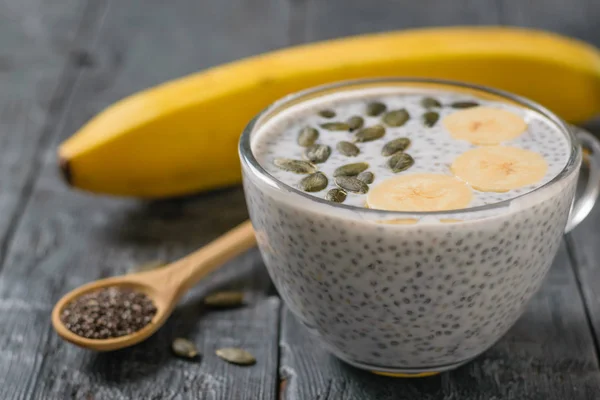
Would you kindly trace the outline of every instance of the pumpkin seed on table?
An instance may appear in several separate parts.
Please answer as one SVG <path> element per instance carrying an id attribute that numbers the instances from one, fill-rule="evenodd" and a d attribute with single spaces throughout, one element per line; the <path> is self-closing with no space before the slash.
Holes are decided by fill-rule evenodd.
<path id="1" fill-rule="evenodd" d="M 319 115 L 324 118 L 332 118 L 336 116 L 336 114 L 333 110 L 327 109 L 325 109 L 318 112 Z"/>
<path id="2" fill-rule="evenodd" d="M 318 170 L 316 166 L 308 161 L 283 158 L 276 158 L 273 162 L 275 166 L 283 170 L 300 174 L 308 174 L 316 172 Z"/>
<path id="3" fill-rule="evenodd" d="M 322 190 L 326 188 L 328 184 L 328 179 L 324 174 L 320 172 L 316 172 L 305 177 L 300 181 L 299 185 L 302 190 L 306 192 L 317 192 Z"/>
<path id="4" fill-rule="evenodd" d="M 194 343 L 186 339 L 182 338 L 176 338 L 172 343 L 171 347 L 173 352 L 175 355 L 183 358 L 192 359 L 198 356 L 199 352 L 197 348 Z"/>
<path id="5" fill-rule="evenodd" d="M 342 189 L 336 188 L 329 190 L 326 195 L 326 200 L 338 203 L 343 203 L 347 197 L 347 193 Z"/>
<path id="6" fill-rule="evenodd" d="M 300 146 L 307 147 L 311 146 L 315 143 L 319 136 L 319 133 L 317 129 L 310 127 L 304 127 L 300 132 L 298 136 L 297 142 Z"/>
<path id="7" fill-rule="evenodd" d="M 472 101 L 458 101 L 450 104 L 451 107 L 457 109 L 462 109 L 475 107 L 479 106 L 479 103 Z"/>
<path id="8" fill-rule="evenodd" d="M 335 180 L 336 185 L 345 190 L 351 192 L 355 193 L 364 194 L 368 192 L 368 185 L 362 181 L 355 177 L 351 176 L 337 176 Z"/>
<path id="9" fill-rule="evenodd" d="M 348 125 L 351 131 L 353 131 L 360 128 L 364 125 L 364 120 L 362 117 L 358 116 L 354 116 L 350 118 L 349 118 L 347 122 Z"/>
<path id="10" fill-rule="evenodd" d="M 426 97 L 421 100 L 421 106 L 427 109 L 434 108 L 441 108 L 442 104 L 436 99 L 432 97 Z"/>
<path id="11" fill-rule="evenodd" d="M 345 141 L 341 141 L 337 143 L 336 148 L 341 154 L 348 157 L 352 157 L 357 156 L 360 152 L 359 148 L 357 146 L 350 142 Z"/>
<path id="12" fill-rule="evenodd" d="M 314 163 L 322 163 L 326 161 L 331 154 L 331 150 L 330 146 L 319 144 L 315 144 L 305 150 L 304 155 L 308 160 Z"/>
<path id="13" fill-rule="evenodd" d="M 220 291 L 222 292 L 217 292 L 205 297 L 203 301 L 205 305 L 218 308 L 237 307 L 243 305 L 244 293 L 240 291 Z"/>
<path id="14" fill-rule="evenodd" d="M 222 359 L 230 363 L 240 365 L 251 365 L 256 363 L 256 360 L 254 356 L 246 350 L 238 348 L 222 348 L 215 351 L 216 355 Z"/>
<path id="15" fill-rule="evenodd" d="M 320 125 L 323 129 L 331 131 L 350 131 L 350 127 L 347 123 L 339 122 L 329 122 L 327 123 L 320 124 Z"/>
<path id="16" fill-rule="evenodd" d="M 367 104 L 366 110 L 366 114 L 369 116 L 378 116 L 380 115 L 387 110 L 387 106 L 384 104 L 380 102 L 371 102 Z"/>
<path id="17" fill-rule="evenodd" d="M 399 109 L 401 110 L 396 110 L 388 112 L 383 116 L 383 122 L 389 126 L 394 127 L 398 127 L 402 126 L 410 119 L 410 115 L 406 109 Z"/>
<path id="18" fill-rule="evenodd" d="M 409 168 L 414 164 L 414 160 L 409 154 L 405 153 L 397 153 L 391 157 L 388 161 L 388 165 L 394 173 L 397 173 L 405 170 Z"/>
<path id="19" fill-rule="evenodd" d="M 354 135 L 354 142 L 358 142 L 358 143 L 371 141 L 379 139 L 385 135 L 385 128 L 381 125 L 375 125 L 370 127 L 359 129 Z"/>
<path id="20" fill-rule="evenodd" d="M 374 178 L 375 178 L 373 173 L 369 171 L 364 171 L 357 175 L 357 179 L 361 180 L 362 181 L 367 184 L 371 184 L 374 180 Z"/>
<path id="21" fill-rule="evenodd" d="M 391 141 L 387 143 L 383 146 L 381 154 L 386 157 L 394 154 L 398 152 L 401 152 L 408 148 L 411 143 L 410 139 L 403 137 L 402 138 L 398 138 Z"/>
<path id="22" fill-rule="evenodd" d="M 369 164 L 364 162 L 360 162 L 358 163 L 346 164 L 335 169 L 333 175 L 334 177 L 343 176 L 355 176 L 364 171 L 369 167 Z"/>
<path id="23" fill-rule="evenodd" d="M 432 127 L 436 124 L 439 119 L 439 113 L 438 113 L 434 111 L 429 111 L 425 113 L 424 113 L 422 117 L 423 123 L 426 127 Z"/>

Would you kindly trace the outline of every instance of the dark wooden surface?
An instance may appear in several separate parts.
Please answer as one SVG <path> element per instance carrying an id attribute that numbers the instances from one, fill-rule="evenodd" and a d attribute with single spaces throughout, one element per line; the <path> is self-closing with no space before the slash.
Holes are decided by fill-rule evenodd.
<path id="1" fill-rule="evenodd" d="M 66 189 L 56 173 L 55 146 L 105 106 L 140 89 L 223 62 L 293 44 L 359 33 L 432 25 L 473 24 L 509 24 L 540 27 L 579 37 L 600 45 L 600 4 L 595 0 L 566 1 L 480 0 L 379 0 L 367 2 L 360 0 L 3 0 L 0 9 L 0 399 L 62 400 L 67 399 L 444 399 L 600 399 L 600 371 L 597 351 L 600 334 L 600 247 L 600 207 L 566 239 L 543 286 L 515 327 L 495 346 L 473 362 L 453 372 L 436 377 L 409 381 L 378 377 L 344 365 L 321 350 L 282 305 L 271 284 L 256 249 L 238 258 L 192 291 L 163 329 L 148 341 L 134 348 L 108 354 L 93 354 L 63 343 L 50 328 L 49 313 L 55 301 L 68 290 L 93 279 L 125 272 L 131 266 L 154 259 L 172 260 L 198 247 L 247 218 L 242 191 L 237 188 L 185 199 L 153 203 L 90 196 Z M 243 288 L 251 304 L 246 308 L 217 312 L 205 311 L 197 300 L 215 288 Z M 240 345 L 253 351 L 259 362 L 249 369 L 221 363 L 213 354 L 216 347 Z M 205 355 L 201 362 L 187 362 L 171 357 L 169 343 L 175 336 L 189 337 L 197 343 Z"/>

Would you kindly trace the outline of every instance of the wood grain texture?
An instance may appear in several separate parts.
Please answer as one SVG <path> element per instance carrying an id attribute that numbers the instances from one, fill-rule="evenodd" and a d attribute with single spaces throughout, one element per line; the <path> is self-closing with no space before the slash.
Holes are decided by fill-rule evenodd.
<path id="1" fill-rule="evenodd" d="M 534 0 L 497 0 L 500 20 L 502 24 L 528 27 L 548 30 L 582 39 L 595 44 L 600 44 L 600 38 L 596 23 L 600 17 L 600 8 L 596 0 L 578 0 L 574 1 L 552 0 L 546 0 L 542 2 Z"/>
<path id="2" fill-rule="evenodd" d="M 88 21 L 95 10 L 76 0 L 22 0 L 22 1 L 0 1 L 0 183 L 0 260 L 4 257 L 7 244 L 19 218 L 22 214 L 24 201 L 29 196 L 32 182 L 39 168 L 40 154 L 47 145 L 49 134 L 60 119 L 72 90 L 72 76 L 77 73 L 78 67 L 72 63 L 72 54 L 75 48 L 88 39 L 95 26 Z"/>
<path id="3" fill-rule="evenodd" d="M 282 322 L 281 347 L 282 359 L 279 373 L 286 382 L 282 395 L 285 400 L 326 399 L 352 400 L 441 399 L 481 400 L 488 399 L 538 399 L 542 400 L 585 399 L 596 399 L 600 390 L 600 374 L 594 351 L 594 344 L 588 328 L 585 314 L 565 247 L 561 246 L 560 251 L 542 289 L 533 299 L 524 315 L 510 331 L 496 345 L 474 361 L 454 371 L 430 378 L 412 379 L 396 379 L 380 377 L 348 366 L 328 355 L 308 334 L 286 308 Z"/>
<path id="4" fill-rule="evenodd" d="M 469 24 L 495 24 L 499 23 L 498 7 L 495 1 L 466 0 L 454 1 L 430 0 L 421 0 L 416 2 L 396 0 L 374 0 L 367 2 L 360 0 L 304 0 L 306 9 L 306 19 L 304 37 L 307 42 L 357 34 L 414 28 L 428 26 L 439 26 Z"/>
<path id="5" fill-rule="evenodd" d="M 193 290 L 167 324 L 147 342 L 130 349 L 108 354 L 97 354 L 84 351 L 62 342 L 51 329 L 49 322 L 50 310 L 61 295 L 80 284 L 99 278 L 124 272 L 133 265 L 155 259 L 173 260 L 204 244 L 247 218 L 242 190 L 238 188 L 197 197 L 156 203 L 149 203 L 94 197 L 68 190 L 58 178 L 54 153 L 57 144 L 76 130 L 90 117 L 119 98 L 174 77 L 243 56 L 287 45 L 287 8 L 276 0 L 244 1 L 178 1 L 111 1 L 99 3 L 98 32 L 92 45 L 84 42 L 73 57 L 77 64 L 86 66 L 75 74 L 65 71 L 72 86 L 64 119 L 57 120 L 38 155 L 42 173 L 34 180 L 29 201 L 23 202 L 24 216 L 17 221 L 0 278 L 0 399 L 32 399 L 49 400 L 80 399 L 271 399 L 275 397 L 277 378 L 279 299 L 269 296 L 271 285 L 257 251 L 253 251 L 231 262 Z M 247 293 L 248 307 L 210 313 L 199 305 L 199 299 L 213 289 L 239 287 Z M 203 361 L 195 364 L 178 360 L 170 354 L 170 341 L 178 335 L 195 341 L 204 355 Z M 217 347 L 241 346 L 252 352 L 258 360 L 255 366 L 245 368 L 225 363 L 213 354 Z M 48 5 L 48 12 L 65 13 Z M 256 23 L 245 23 L 248 17 Z"/>

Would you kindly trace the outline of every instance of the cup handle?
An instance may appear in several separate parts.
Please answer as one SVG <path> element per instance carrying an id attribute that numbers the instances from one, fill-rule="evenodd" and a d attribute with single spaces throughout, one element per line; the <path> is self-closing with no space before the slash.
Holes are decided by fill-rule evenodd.
<path id="1" fill-rule="evenodd" d="M 592 209 L 600 193 L 600 141 L 591 134 L 577 127 L 571 127 L 582 148 L 583 161 L 588 167 L 588 178 L 581 196 L 576 197 L 574 201 L 566 228 L 565 233 L 569 232 L 585 219 Z"/>

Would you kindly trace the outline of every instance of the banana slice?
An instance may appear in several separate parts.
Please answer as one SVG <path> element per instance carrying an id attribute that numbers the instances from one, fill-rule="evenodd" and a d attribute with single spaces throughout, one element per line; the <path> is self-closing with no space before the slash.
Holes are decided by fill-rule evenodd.
<path id="1" fill-rule="evenodd" d="M 452 176 L 437 174 L 426 173 L 422 174 L 403 175 L 391 178 L 384 181 L 370 190 L 367 199 L 368 208 L 396 211 L 437 211 L 459 209 L 467 207 L 471 201 L 473 194 L 468 185 Z"/>
<path id="2" fill-rule="evenodd" d="M 466 140 L 477 145 L 493 145 L 516 138 L 520 135 L 527 129 L 527 125 L 521 117 L 511 112 L 502 109 L 487 107 L 474 107 L 455 112 L 444 118 L 443 124 L 447 131 L 456 139 Z"/>
<path id="3" fill-rule="evenodd" d="M 546 174 L 548 166 L 544 158 L 539 153 L 514 147 L 502 146 L 491 146 L 473 149 L 466 152 L 457 157 L 450 168 L 456 176 L 471 185 L 474 189 L 486 192 L 503 192 L 533 184 L 541 180 Z"/>

